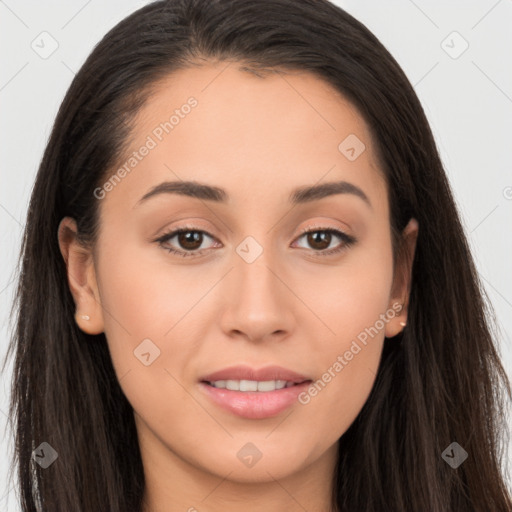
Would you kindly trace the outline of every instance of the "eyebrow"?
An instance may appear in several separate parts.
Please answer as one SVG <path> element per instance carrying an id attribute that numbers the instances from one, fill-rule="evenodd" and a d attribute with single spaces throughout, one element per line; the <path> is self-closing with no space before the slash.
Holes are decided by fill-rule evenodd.
<path id="1" fill-rule="evenodd" d="M 230 197 L 224 189 L 218 187 L 200 183 L 193 181 L 167 181 L 159 184 L 150 189 L 136 204 L 135 207 L 146 201 L 150 198 L 162 194 L 176 194 L 203 200 L 214 201 L 218 203 L 226 203 Z M 310 202 L 338 194 L 349 194 L 357 196 L 361 199 L 372 209 L 372 205 L 369 199 L 362 189 L 351 183 L 344 181 L 338 181 L 309 186 L 304 186 L 293 190 L 289 197 L 289 202 L 295 205 Z"/>

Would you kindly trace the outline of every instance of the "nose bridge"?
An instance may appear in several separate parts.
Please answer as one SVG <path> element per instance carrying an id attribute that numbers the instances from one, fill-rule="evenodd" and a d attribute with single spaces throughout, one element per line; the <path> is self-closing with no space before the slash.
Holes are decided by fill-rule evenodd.
<path id="1" fill-rule="evenodd" d="M 260 243 L 254 237 L 248 236 L 235 248 L 234 261 L 234 269 L 229 274 L 230 285 L 227 299 L 225 303 L 225 310 L 222 314 L 223 324 L 223 329 L 229 331 L 235 330 L 244 334 L 251 340 L 261 339 L 268 335 L 278 332 L 282 333 L 290 330 L 293 317 L 293 295 L 283 283 L 285 277 L 279 275 L 281 267 L 275 256 L 276 252 Z"/>

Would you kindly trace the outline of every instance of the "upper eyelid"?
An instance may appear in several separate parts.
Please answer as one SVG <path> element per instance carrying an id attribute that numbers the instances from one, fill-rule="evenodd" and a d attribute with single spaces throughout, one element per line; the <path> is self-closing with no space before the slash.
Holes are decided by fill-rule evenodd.
<path id="1" fill-rule="evenodd" d="M 165 232 L 153 241 L 158 242 L 164 242 L 169 240 L 173 238 L 182 232 L 197 232 L 207 236 L 215 240 L 217 240 L 215 236 L 211 234 L 207 231 L 203 229 L 187 227 L 178 227 Z"/>
<path id="2" fill-rule="evenodd" d="M 342 233 L 348 235 L 344 230 L 337 227 L 321 225 L 317 225 L 313 226 L 309 226 L 300 230 L 299 236 L 305 233 L 319 231 L 334 231 Z"/>

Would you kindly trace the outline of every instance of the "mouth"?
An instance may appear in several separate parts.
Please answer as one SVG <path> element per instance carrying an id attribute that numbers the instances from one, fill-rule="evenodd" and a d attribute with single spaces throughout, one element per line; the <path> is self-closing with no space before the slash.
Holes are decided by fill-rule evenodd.
<path id="1" fill-rule="evenodd" d="M 199 381 L 200 389 L 216 406 L 237 416 L 248 419 L 261 419 L 275 417 L 298 402 L 298 396 L 313 381 L 305 376 L 281 367 L 274 366 L 256 370 L 246 366 L 238 366 L 224 369 L 206 376 Z"/>
<path id="2" fill-rule="evenodd" d="M 219 389 L 225 389 L 233 391 L 248 392 L 269 392 L 291 387 L 310 381 L 306 380 L 299 382 L 280 380 L 257 381 L 255 380 L 217 380 L 215 381 L 201 381 L 206 384 Z"/>

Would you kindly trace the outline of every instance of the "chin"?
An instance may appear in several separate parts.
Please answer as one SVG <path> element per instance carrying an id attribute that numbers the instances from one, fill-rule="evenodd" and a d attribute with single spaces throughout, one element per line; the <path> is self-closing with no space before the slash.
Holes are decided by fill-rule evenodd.
<path id="1" fill-rule="evenodd" d="M 301 453 L 299 449 L 302 442 L 289 446 L 282 442 L 270 443 L 262 439 L 253 443 L 246 440 L 235 442 L 236 447 L 230 447 L 223 450 L 210 451 L 207 459 L 198 460 L 203 470 L 230 481 L 242 483 L 258 483 L 284 479 L 304 469 L 319 456 L 311 453 Z"/>

